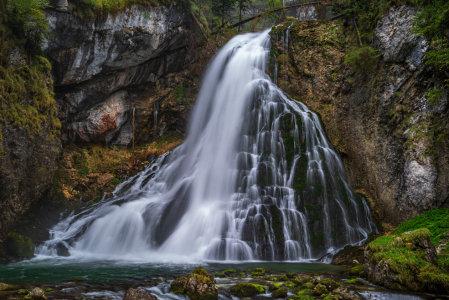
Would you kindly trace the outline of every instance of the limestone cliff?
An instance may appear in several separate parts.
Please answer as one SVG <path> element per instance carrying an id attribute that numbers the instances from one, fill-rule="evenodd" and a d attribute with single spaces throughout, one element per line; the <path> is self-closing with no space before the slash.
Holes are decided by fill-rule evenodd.
<path id="1" fill-rule="evenodd" d="M 414 8 L 404 6 L 399 8 L 391 8 L 378 24 L 375 33 L 375 45 L 383 55 L 373 70 L 357 73 L 345 66 L 344 61 L 347 49 L 345 42 L 346 35 L 350 28 L 341 21 L 324 22 L 316 21 L 299 22 L 291 27 L 288 48 L 282 45 L 287 26 L 279 26 L 273 30 L 273 54 L 278 66 L 278 84 L 289 95 L 302 101 L 320 114 L 330 140 L 341 153 L 352 186 L 367 198 L 372 207 L 373 218 L 387 229 L 418 214 L 430 209 L 449 205 L 449 129 L 448 92 L 443 86 L 443 82 L 423 65 L 423 53 L 428 46 L 424 38 L 409 33 L 415 14 Z M 431 103 L 428 96 L 430 89 L 439 89 L 444 91 L 437 103 Z"/>

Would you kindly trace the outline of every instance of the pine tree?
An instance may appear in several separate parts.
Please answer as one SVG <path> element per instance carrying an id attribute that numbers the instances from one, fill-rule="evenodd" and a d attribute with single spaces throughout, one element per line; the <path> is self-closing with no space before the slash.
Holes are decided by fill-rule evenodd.
<path id="1" fill-rule="evenodd" d="M 221 17 L 222 25 L 223 26 L 225 22 L 225 17 L 229 15 L 232 9 L 235 7 L 237 0 L 212 0 L 212 12 L 217 16 Z"/>

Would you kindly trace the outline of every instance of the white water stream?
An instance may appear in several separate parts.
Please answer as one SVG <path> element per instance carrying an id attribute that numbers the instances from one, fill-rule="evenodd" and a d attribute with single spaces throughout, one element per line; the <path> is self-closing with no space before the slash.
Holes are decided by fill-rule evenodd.
<path id="1" fill-rule="evenodd" d="M 52 229 L 52 238 L 36 249 L 38 255 L 61 255 L 61 248 L 67 248 L 72 256 L 101 258 L 185 261 L 200 260 L 279 260 L 296 261 L 313 259 L 345 245 L 360 242 L 375 228 L 369 218 L 369 210 L 364 201 L 348 187 L 344 168 L 339 157 L 327 139 L 318 117 L 303 104 L 287 97 L 271 80 L 266 72 L 270 49 L 270 37 L 267 31 L 236 36 L 219 51 L 205 73 L 185 142 L 170 154 L 163 155 L 143 172 L 119 185 L 113 197 L 63 220 Z"/>

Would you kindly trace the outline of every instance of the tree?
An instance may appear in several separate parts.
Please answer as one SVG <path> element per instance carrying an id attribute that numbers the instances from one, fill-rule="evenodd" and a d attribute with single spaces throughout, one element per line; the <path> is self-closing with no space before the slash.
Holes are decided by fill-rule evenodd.
<path id="1" fill-rule="evenodd" d="M 242 18 L 242 14 L 249 10 L 251 8 L 252 0 L 237 0 L 237 7 L 239 11 L 239 22 L 241 22 Z M 240 32 L 241 25 L 239 25 L 238 31 Z"/>
<path id="2" fill-rule="evenodd" d="M 225 22 L 225 17 L 228 16 L 231 11 L 235 6 L 237 0 L 212 0 L 212 12 L 217 16 L 221 17 L 222 25 L 223 26 Z"/>

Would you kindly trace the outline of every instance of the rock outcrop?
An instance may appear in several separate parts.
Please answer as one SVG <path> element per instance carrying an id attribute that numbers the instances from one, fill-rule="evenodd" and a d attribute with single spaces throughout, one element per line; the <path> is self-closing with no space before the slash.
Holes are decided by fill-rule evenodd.
<path id="1" fill-rule="evenodd" d="M 347 49 L 344 42 L 345 34 L 353 29 L 345 27 L 341 21 L 324 22 L 316 21 L 299 22 L 291 27 L 288 50 L 283 47 L 280 39 L 276 43 L 276 33 L 285 30 L 289 24 L 277 27 L 273 32 L 273 48 L 278 52 L 278 85 L 289 95 L 304 102 L 309 107 L 319 113 L 330 141 L 339 150 L 347 171 L 350 185 L 368 200 L 374 220 L 382 227 L 388 229 L 427 210 L 449 205 L 449 111 L 448 92 L 441 81 L 423 65 L 423 52 L 429 47 L 424 39 L 409 32 L 416 13 L 414 8 L 405 6 L 398 8 L 391 8 L 378 23 L 375 33 L 375 44 L 383 55 L 373 70 L 357 73 L 345 66 L 344 61 Z M 431 103 L 428 94 L 434 88 L 442 91 L 437 103 Z"/>
<path id="2" fill-rule="evenodd" d="M 127 146 L 131 143 L 133 107 L 136 107 L 135 118 L 136 140 L 146 143 L 159 135 L 152 131 L 164 131 L 178 121 L 178 127 L 184 127 L 184 120 L 179 121 L 176 116 L 171 118 L 168 125 L 164 124 L 162 129 L 156 127 L 155 110 L 159 109 L 157 101 L 162 100 L 188 77 L 171 84 L 161 79 L 170 74 L 172 78 L 184 68 L 186 40 L 188 33 L 185 12 L 177 5 L 146 8 L 136 5 L 103 18 L 99 17 L 89 21 L 82 20 L 70 12 L 64 10 L 64 1 L 57 1 L 57 9 L 50 9 L 46 11 L 50 29 L 55 34 L 46 42 L 45 53 L 52 65 L 54 83 L 59 112 L 59 117 L 62 123 L 62 140 L 64 144 L 73 143 L 98 143 L 112 145 Z M 161 92 L 161 84 L 170 91 Z M 151 134 L 147 134 L 147 124 L 151 128 Z M 164 114 L 158 114 L 160 119 Z"/>

